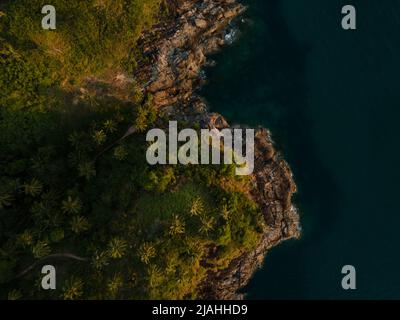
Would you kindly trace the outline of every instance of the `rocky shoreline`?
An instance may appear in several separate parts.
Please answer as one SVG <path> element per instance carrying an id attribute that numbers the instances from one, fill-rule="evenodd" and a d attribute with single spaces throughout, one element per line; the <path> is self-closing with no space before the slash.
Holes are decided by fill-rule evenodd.
<path id="1" fill-rule="evenodd" d="M 214 63 L 206 57 L 216 52 L 230 40 L 231 23 L 247 9 L 235 0 L 176 0 L 170 2 L 173 13 L 169 19 L 154 28 L 152 33 L 143 36 L 142 43 L 143 53 L 151 61 L 140 65 L 135 76 L 143 84 L 143 92 L 153 94 L 155 104 L 160 111 L 174 120 L 181 120 L 200 123 L 202 127 L 222 129 L 230 127 L 222 115 L 209 112 L 205 101 L 194 92 L 205 83 L 201 69 Z M 275 149 L 269 131 L 263 127 L 256 130 L 256 150 L 255 170 L 252 176 L 252 196 L 262 209 L 265 220 L 265 226 L 262 238 L 255 250 L 248 252 L 231 262 L 227 269 L 217 272 L 210 272 L 199 290 L 200 297 L 207 299 L 240 299 L 244 296 L 238 293 L 249 281 L 256 270 L 261 266 L 268 251 L 273 247 L 286 240 L 299 237 L 301 230 L 298 213 L 291 200 L 296 188 L 289 166 Z"/>

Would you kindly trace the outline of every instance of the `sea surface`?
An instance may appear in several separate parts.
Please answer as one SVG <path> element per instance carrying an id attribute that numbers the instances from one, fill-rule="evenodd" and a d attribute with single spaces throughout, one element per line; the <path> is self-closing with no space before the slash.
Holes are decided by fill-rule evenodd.
<path id="1" fill-rule="evenodd" d="M 292 168 L 299 191 L 294 200 L 300 211 L 303 228 L 302 239 L 290 241 L 272 250 L 266 257 L 264 267 L 256 273 L 245 291 L 248 299 L 400 299 L 400 169 L 400 132 L 400 0 L 248 0 L 243 2 L 249 6 L 244 22 L 239 22 L 241 33 L 239 40 L 214 57 L 218 66 L 206 70 L 210 83 L 200 93 L 210 102 L 211 110 L 223 114 L 231 124 L 240 123 L 265 126 L 271 130 L 278 149 L 282 152 Z M 341 8 L 349 3 L 357 9 L 357 30 L 346 31 L 341 28 Z M 353 265 L 357 272 L 357 290 L 344 291 L 341 286 L 341 270 L 344 265 Z"/>

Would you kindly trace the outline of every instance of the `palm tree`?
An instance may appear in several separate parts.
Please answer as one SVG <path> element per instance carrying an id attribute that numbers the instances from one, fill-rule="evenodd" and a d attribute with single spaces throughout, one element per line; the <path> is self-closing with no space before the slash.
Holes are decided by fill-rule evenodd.
<path id="1" fill-rule="evenodd" d="M 79 216 L 73 216 L 71 223 L 71 230 L 77 234 L 78 234 L 85 231 L 89 229 L 90 225 L 88 221 L 85 217 Z"/>
<path id="2" fill-rule="evenodd" d="M 13 197 L 9 194 L 1 194 L 0 197 L 0 209 L 4 209 L 5 207 L 10 206 L 13 200 Z"/>
<path id="3" fill-rule="evenodd" d="M 92 264 L 96 270 L 101 270 L 101 269 L 109 264 L 109 256 L 108 252 L 104 251 L 100 252 L 100 253 L 96 251 L 94 256 L 92 260 Z"/>
<path id="4" fill-rule="evenodd" d="M 21 234 L 20 234 L 18 238 L 18 242 L 24 247 L 32 246 L 34 239 L 32 232 L 28 230 L 26 230 Z"/>
<path id="5" fill-rule="evenodd" d="M 95 176 L 96 175 L 96 171 L 93 163 L 91 162 L 87 162 L 80 164 L 78 167 L 79 174 L 81 177 L 85 177 L 88 180 L 90 180 L 90 178 Z"/>
<path id="6" fill-rule="evenodd" d="M 8 300 L 18 300 L 22 298 L 22 294 L 21 291 L 14 289 L 8 293 Z"/>
<path id="7" fill-rule="evenodd" d="M 32 248 L 32 252 L 35 258 L 38 259 L 42 258 L 50 254 L 51 250 L 47 242 L 45 241 L 38 241 L 34 247 Z"/>
<path id="8" fill-rule="evenodd" d="M 225 203 L 222 207 L 221 211 L 221 215 L 223 218 L 223 219 L 227 221 L 228 219 L 229 221 L 230 213 L 228 206 Z"/>
<path id="9" fill-rule="evenodd" d="M 161 270 L 158 266 L 154 265 L 151 265 L 148 269 L 147 271 L 148 277 L 149 286 L 152 288 L 157 287 L 160 283 L 162 280 L 162 274 Z"/>
<path id="10" fill-rule="evenodd" d="M 115 259 L 118 259 L 123 257 L 125 253 L 127 248 L 127 242 L 119 238 L 113 238 L 109 243 L 108 247 L 108 251 L 110 256 Z"/>
<path id="11" fill-rule="evenodd" d="M 69 195 L 66 201 L 65 199 L 62 203 L 62 210 L 64 213 L 71 214 L 78 214 L 80 211 L 82 207 L 81 203 L 79 199 L 80 198 L 73 198 L 70 196 Z"/>
<path id="12" fill-rule="evenodd" d="M 193 265 L 198 262 L 201 258 L 204 252 L 203 251 L 203 247 L 202 243 L 198 239 L 192 238 L 187 238 L 185 242 L 186 246 L 186 254 L 190 260 Z"/>
<path id="13" fill-rule="evenodd" d="M 156 253 L 156 251 L 154 247 L 151 243 L 145 243 L 140 247 L 139 252 L 139 256 L 141 261 L 146 264 L 149 264 L 150 260 L 155 257 Z"/>
<path id="14" fill-rule="evenodd" d="M 33 197 L 38 196 L 42 191 L 43 186 L 40 181 L 39 181 L 35 178 L 33 179 L 32 179 L 30 183 L 27 183 L 23 185 L 25 194 L 30 195 Z"/>
<path id="15" fill-rule="evenodd" d="M 191 205 L 191 207 L 190 212 L 191 216 L 196 216 L 200 215 L 203 211 L 204 207 L 202 199 L 199 197 L 198 197 L 194 199 Z"/>
<path id="16" fill-rule="evenodd" d="M 183 234 L 185 231 L 185 223 L 181 221 L 178 215 L 174 215 L 172 219 L 172 221 L 169 228 L 169 235 L 174 236 L 179 234 Z"/>
<path id="17" fill-rule="evenodd" d="M 214 226 L 215 220 L 213 217 L 209 217 L 203 216 L 200 218 L 201 222 L 200 232 L 205 234 L 209 234 L 207 233 L 212 230 Z"/>
<path id="18" fill-rule="evenodd" d="M 62 296 L 64 300 L 71 300 L 78 299 L 83 295 L 83 291 L 84 283 L 81 279 L 73 277 L 67 279 L 63 288 L 63 294 Z"/>
<path id="19" fill-rule="evenodd" d="M 107 284 L 108 290 L 112 298 L 116 298 L 115 297 L 118 293 L 118 291 L 122 288 L 123 284 L 123 277 L 119 274 L 115 274 L 108 282 Z"/>
<path id="20" fill-rule="evenodd" d="M 97 145 L 101 145 L 105 142 L 107 137 L 104 131 L 102 130 L 96 130 L 92 135 L 93 140 L 94 140 Z"/>
<path id="21" fill-rule="evenodd" d="M 137 114 L 134 125 L 136 129 L 140 132 L 143 132 L 148 126 L 148 120 L 147 118 L 148 114 L 148 110 L 144 107 L 143 106 L 138 108 Z"/>
<path id="22" fill-rule="evenodd" d="M 82 95 L 81 97 L 88 102 L 91 107 L 95 107 L 99 105 L 99 103 L 96 99 L 96 93 L 85 90 Z"/>
<path id="23" fill-rule="evenodd" d="M 104 129 L 109 133 L 113 133 L 117 131 L 117 127 L 115 121 L 111 119 L 104 121 Z"/>
<path id="24" fill-rule="evenodd" d="M 117 160 L 121 160 L 120 161 L 125 159 L 127 155 L 127 152 L 124 146 L 119 146 L 114 149 L 114 156 Z"/>

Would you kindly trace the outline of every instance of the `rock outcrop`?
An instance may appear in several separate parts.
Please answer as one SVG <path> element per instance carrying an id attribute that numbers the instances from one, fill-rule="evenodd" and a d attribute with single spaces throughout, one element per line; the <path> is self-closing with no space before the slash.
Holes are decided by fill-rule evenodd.
<path id="1" fill-rule="evenodd" d="M 153 95 L 155 105 L 165 114 L 176 120 L 182 119 L 199 123 L 204 127 L 221 129 L 230 127 L 222 115 L 209 112 L 206 104 L 194 91 L 206 82 L 202 74 L 202 68 L 213 63 L 206 58 L 232 40 L 232 21 L 244 12 L 246 8 L 234 0 L 176 0 L 171 2 L 174 14 L 170 19 L 154 29 L 152 34 L 144 35 L 142 41 L 143 53 L 150 60 L 139 66 L 138 73 L 134 76 L 142 82 L 144 91 Z M 265 226 L 262 238 L 255 250 L 245 253 L 233 261 L 224 271 L 210 272 L 199 291 L 201 297 L 208 299 L 232 299 L 241 298 L 237 291 L 248 283 L 255 270 L 261 266 L 268 250 L 287 239 L 299 237 L 300 233 L 299 216 L 291 200 L 296 188 L 290 168 L 275 149 L 269 131 L 263 127 L 256 130 L 255 161 L 255 169 L 252 178 L 252 196 L 261 208 L 265 219 Z"/>
<path id="2" fill-rule="evenodd" d="M 144 35 L 143 52 L 144 56 L 151 57 L 152 64 L 144 65 L 138 68 L 139 73 L 135 76 L 145 84 L 145 91 L 153 95 L 155 104 L 160 108 L 171 106 L 189 106 L 196 103 L 193 91 L 204 83 L 201 70 L 207 63 L 206 56 L 217 51 L 226 42 L 225 38 L 229 33 L 229 25 L 231 21 L 245 10 L 244 6 L 232 0 L 206 0 L 202 1 L 188 0 L 175 1 L 175 15 L 165 24 L 155 29 L 162 37 L 156 42 L 152 36 Z M 151 78 L 147 79 L 150 73 Z"/>

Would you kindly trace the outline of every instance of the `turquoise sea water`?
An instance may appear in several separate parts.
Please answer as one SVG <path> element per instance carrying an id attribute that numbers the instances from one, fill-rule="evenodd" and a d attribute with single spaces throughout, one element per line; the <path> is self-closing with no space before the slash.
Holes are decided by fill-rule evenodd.
<path id="1" fill-rule="evenodd" d="M 398 207 L 400 175 L 398 165 L 400 161 L 399 143 L 400 97 L 400 1 L 394 0 L 246 0 L 249 7 L 246 17 L 252 21 L 241 24 L 241 39 L 214 57 L 219 65 L 206 71 L 211 82 L 200 92 L 209 101 L 212 110 L 224 114 L 230 123 L 243 123 L 266 126 L 271 129 L 277 145 L 293 169 L 299 192 L 294 199 L 300 210 L 304 231 L 301 241 L 292 241 L 272 250 L 266 258 L 264 268 L 258 272 L 245 290 L 249 299 L 352 299 L 356 298 L 377 299 L 400 298 L 400 211 Z M 351 3 L 357 8 L 357 31 L 344 31 L 341 27 L 341 7 Z M 341 267 L 348 264 L 355 265 L 357 272 L 357 291 L 344 291 L 341 287 Z"/>

